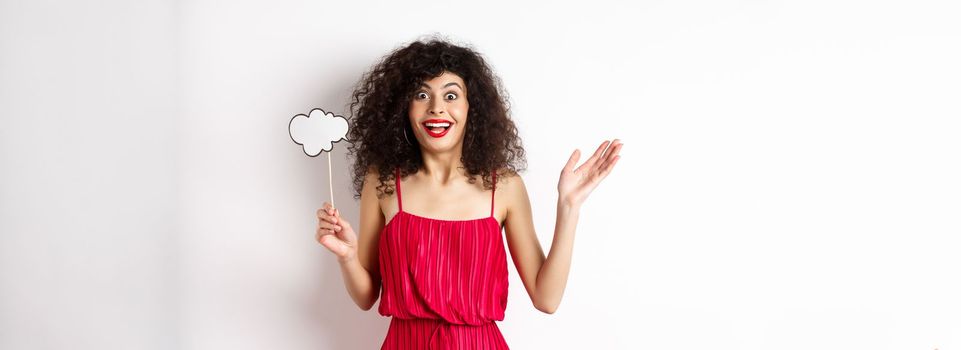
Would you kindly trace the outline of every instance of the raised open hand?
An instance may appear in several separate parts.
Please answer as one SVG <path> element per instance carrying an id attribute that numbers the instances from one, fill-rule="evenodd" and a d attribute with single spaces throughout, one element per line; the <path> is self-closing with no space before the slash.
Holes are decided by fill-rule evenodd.
<path id="1" fill-rule="evenodd" d="M 611 171 L 620 157 L 618 154 L 623 143 L 614 138 L 613 143 L 605 140 L 585 163 L 575 169 L 576 164 L 580 156 L 580 152 L 577 148 L 572 154 L 567 163 L 562 170 L 558 185 L 559 200 L 572 205 L 579 206 L 585 201 L 588 196 Z"/>

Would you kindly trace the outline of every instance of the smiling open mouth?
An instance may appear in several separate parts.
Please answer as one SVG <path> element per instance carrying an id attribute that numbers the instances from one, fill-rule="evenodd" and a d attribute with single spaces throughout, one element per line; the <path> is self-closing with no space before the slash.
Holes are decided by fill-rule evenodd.
<path id="1" fill-rule="evenodd" d="M 453 124 L 452 122 L 444 120 L 438 119 L 433 119 L 423 122 L 422 124 L 427 133 L 431 136 L 435 138 L 439 138 L 444 136 L 449 131 Z"/>

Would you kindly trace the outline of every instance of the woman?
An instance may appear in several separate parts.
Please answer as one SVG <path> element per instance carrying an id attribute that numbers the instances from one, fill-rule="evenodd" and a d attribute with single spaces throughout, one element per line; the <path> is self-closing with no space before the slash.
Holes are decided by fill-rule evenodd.
<path id="1" fill-rule="evenodd" d="M 527 191 L 519 172 L 526 162 L 517 130 L 508 113 L 507 102 L 499 81 L 478 52 L 435 39 L 427 42 L 414 42 L 389 54 L 364 76 L 353 94 L 350 154 L 354 154 L 354 194 L 361 199 L 359 233 L 327 202 L 318 212 L 317 240 L 338 257 L 347 291 L 360 309 L 369 310 L 380 296 L 379 313 L 392 318 L 382 349 L 508 349 L 494 321 L 504 320 L 508 282 L 504 236 L 511 257 L 536 310 L 553 314 L 561 300 L 568 276 L 579 209 L 593 189 L 608 175 L 619 159 L 620 141 L 604 141 L 584 164 L 575 168 L 580 155 L 576 149 L 562 170 L 558 184 L 557 218 L 552 246 L 546 258 L 535 234 Z"/>

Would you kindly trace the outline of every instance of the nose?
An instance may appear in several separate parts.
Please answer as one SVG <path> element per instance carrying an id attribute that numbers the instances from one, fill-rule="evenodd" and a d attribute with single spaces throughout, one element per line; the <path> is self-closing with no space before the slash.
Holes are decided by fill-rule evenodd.
<path id="1" fill-rule="evenodd" d="M 445 113 L 445 107 L 443 102 L 435 99 L 433 99 L 428 108 L 428 112 L 433 115 L 440 115 Z"/>

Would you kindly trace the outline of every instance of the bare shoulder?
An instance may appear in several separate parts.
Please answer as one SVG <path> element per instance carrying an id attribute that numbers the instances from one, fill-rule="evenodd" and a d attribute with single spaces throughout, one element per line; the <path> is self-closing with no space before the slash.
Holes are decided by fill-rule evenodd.
<path id="1" fill-rule="evenodd" d="M 365 182 L 372 182 L 369 180 L 375 180 L 379 179 L 380 174 L 378 170 L 375 166 L 371 166 L 367 168 L 367 173 L 365 177 Z"/>
<path id="2" fill-rule="evenodd" d="M 500 190 L 504 188 L 505 192 L 519 186 L 523 187 L 523 180 L 520 174 L 511 170 L 507 169 L 503 169 L 498 171 L 497 180 L 497 189 Z"/>
<path id="3" fill-rule="evenodd" d="M 372 165 L 368 170 L 364 180 L 362 191 L 362 202 L 372 202 L 377 204 L 376 206 L 377 210 L 383 215 L 382 207 L 387 198 L 381 198 L 379 194 L 378 188 L 380 185 L 380 172 Z"/>
<path id="4" fill-rule="evenodd" d="M 371 166 L 368 169 L 363 182 L 363 186 L 361 192 L 363 196 L 368 196 L 371 194 L 375 194 L 374 198 L 377 198 L 376 193 L 376 189 L 379 182 L 379 172 L 375 167 Z"/>
<path id="5" fill-rule="evenodd" d="M 518 205 L 524 204 L 528 197 L 526 186 L 521 175 L 518 173 L 504 168 L 503 170 L 498 172 L 495 197 L 499 203 L 503 203 L 503 207 L 508 214 Z"/>

